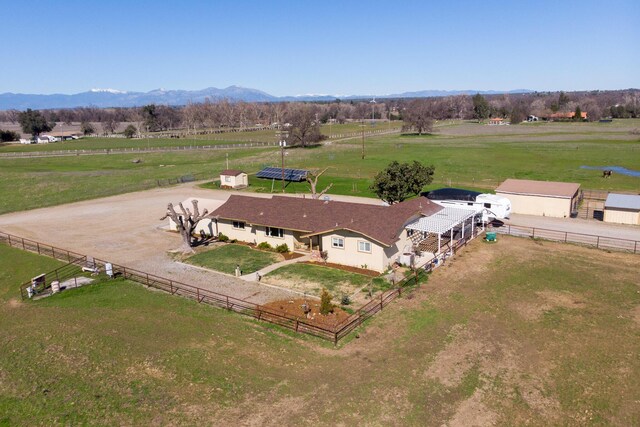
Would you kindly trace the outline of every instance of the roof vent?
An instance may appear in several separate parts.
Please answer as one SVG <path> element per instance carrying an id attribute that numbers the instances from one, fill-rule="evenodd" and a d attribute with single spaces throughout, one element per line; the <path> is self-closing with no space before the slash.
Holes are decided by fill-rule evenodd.
<path id="1" fill-rule="evenodd" d="M 264 215 L 263 214 L 263 212 L 260 212 L 260 216 Z"/>
<path id="2" fill-rule="evenodd" d="M 338 227 L 338 222 L 336 222 L 335 227 Z"/>
<path id="3" fill-rule="evenodd" d="M 303 213 L 303 218 L 306 218 L 307 217 L 306 213 Z"/>

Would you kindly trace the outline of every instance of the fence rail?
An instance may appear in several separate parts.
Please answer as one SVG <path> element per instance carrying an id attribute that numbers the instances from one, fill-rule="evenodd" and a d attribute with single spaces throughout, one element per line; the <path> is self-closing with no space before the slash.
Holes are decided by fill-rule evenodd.
<path id="1" fill-rule="evenodd" d="M 622 239 L 605 236 L 593 235 L 563 231 L 545 229 L 514 225 L 504 225 L 506 226 L 495 227 L 491 230 L 498 232 L 498 233 L 521 237 L 539 238 L 541 239 L 592 246 L 600 249 L 617 250 L 631 252 L 635 254 L 640 253 L 640 241 L 626 239 Z"/>
<path id="2" fill-rule="evenodd" d="M 337 343 L 354 329 L 402 294 L 404 288 L 417 284 L 427 271 L 421 269 L 411 276 L 396 284 L 395 288 L 387 291 L 371 300 L 339 325 L 325 326 L 312 323 L 305 318 L 301 318 L 260 305 L 230 296 L 121 265 L 111 263 L 113 274 L 149 287 L 164 291 L 173 295 L 178 295 L 211 305 L 219 307 L 287 328 L 299 333 L 304 333 Z M 105 272 L 107 261 L 96 258 L 92 259 L 82 254 L 6 233 L 0 231 L 0 242 L 10 246 L 68 262 L 63 266 L 44 274 L 42 284 L 35 289 L 39 292 L 50 290 L 51 282 L 69 280 L 83 274 L 81 267 L 90 264 L 101 272 Z M 30 280 L 19 287 L 23 299 L 27 296 L 26 287 L 33 285 Z"/>
<path id="3" fill-rule="evenodd" d="M 6 152 L 0 153 L 0 158 L 18 158 L 41 157 L 59 157 L 70 156 L 93 155 L 121 154 L 138 153 L 174 152 L 187 151 L 223 150 L 249 148 L 269 147 L 278 146 L 278 142 L 272 141 L 250 141 L 244 142 L 240 142 L 229 144 L 193 145 L 171 146 L 141 147 L 115 148 L 93 149 L 60 150 L 42 151 Z M 366 136 L 396 132 L 400 131 L 398 128 L 373 130 L 364 132 Z M 332 135 L 330 139 L 355 137 L 362 135 L 361 131 L 348 133 Z M 228 140 L 228 138 L 212 138 L 211 141 L 223 141 Z"/>

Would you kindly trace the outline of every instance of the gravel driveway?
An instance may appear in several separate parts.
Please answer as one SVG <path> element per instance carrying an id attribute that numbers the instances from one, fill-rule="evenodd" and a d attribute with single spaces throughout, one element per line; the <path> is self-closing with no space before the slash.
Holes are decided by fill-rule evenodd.
<path id="1" fill-rule="evenodd" d="M 176 203 L 191 197 L 215 199 L 223 203 L 231 193 L 226 191 L 202 190 L 192 183 L 175 187 L 158 189 L 28 211 L 12 213 L 0 216 L 0 230 L 13 234 L 116 263 L 225 294 L 259 304 L 278 299 L 284 299 L 296 294 L 221 274 L 205 271 L 172 261 L 167 252 L 181 247 L 181 239 L 178 234 L 165 231 L 161 228 L 168 224 L 168 220 L 160 221 L 168 202 Z"/>

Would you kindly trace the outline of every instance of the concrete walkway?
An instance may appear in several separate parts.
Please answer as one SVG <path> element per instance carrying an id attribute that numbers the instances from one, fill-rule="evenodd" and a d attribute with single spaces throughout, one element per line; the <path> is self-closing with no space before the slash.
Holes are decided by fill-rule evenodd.
<path id="1" fill-rule="evenodd" d="M 279 263 L 272 264 L 256 272 L 251 273 L 241 276 L 240 275 L 240 279 L 247 281 L 254 282 L 258 282 L 258 275 L 261 277 L 281 267 L 295 263 L 309 261 L 312 255 L 308 254 L 301 257 L 296 258 L 279 262 Z"/>

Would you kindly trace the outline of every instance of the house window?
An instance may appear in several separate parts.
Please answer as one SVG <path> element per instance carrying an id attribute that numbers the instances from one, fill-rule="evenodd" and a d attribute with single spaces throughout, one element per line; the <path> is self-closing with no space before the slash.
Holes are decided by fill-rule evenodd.
<path id="1" fill-rule="evenodd" d="M 344 239 L 339 237 L 332 237 L 332 246 L 333 248 L 337 248 L 344 249 Z"/>
<path id="2" fill-rule="evenodd" d="M 225 176 L 225 182 L 231 182 L 231 177 L 229 176 Z"/>
<path id="3" fill-rule="evenodd" d="M 280 228 L 268 227 L 266 227 L 266 235 L 270 237 L 284 238 L 284 230 Z"/>
<path id="4" fill-rule="evenodd" d="M 361 252 L 371 253 L 371 243 L 367 241 L 358 241 L 358 251 Z"/>
<path id="5" fill-rule="evenodd" d="M 484 207 L 487 208 L 491 208 L 491 203 L 484 203 Z"/>
<path id="6" fill-rule="evenodd" d="M 245 222 L 235 221 L 233 221 L 233 228 L 235 229 L 239 229 L 244 230 L 245 228 Z"/>

